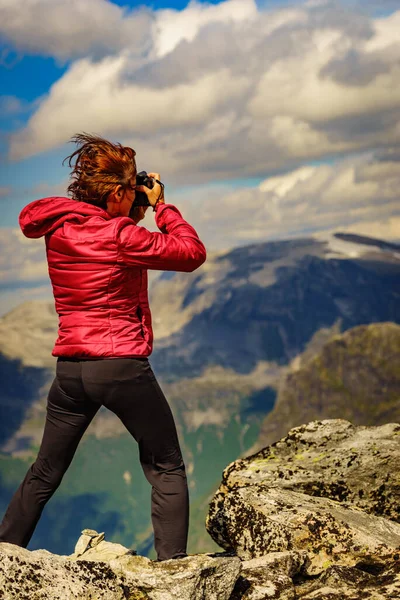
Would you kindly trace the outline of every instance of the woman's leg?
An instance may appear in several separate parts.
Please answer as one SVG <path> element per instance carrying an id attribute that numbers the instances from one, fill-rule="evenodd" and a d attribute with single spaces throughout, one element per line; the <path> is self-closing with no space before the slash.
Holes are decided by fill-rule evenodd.
<path id="1" fill-rule="evenodd" d="M 24 547 L 28 545 L 45 505 L 59 486 L 64 475 L 71 462 L 77 447 L 81 438 L 100 406 L 86 399 L 80 378 L 80 362 L 63 363 L 59 373 L 59 363 L 57 363 L 57 374 L 53 382 L 48 395 L 46 419 L 43 436 L 38 456 L 35 462 L 29 469 L 23 481 L 12 498 L 0 527 L 0 541 L 12 543 Z"/>
<path id="2" fill-rule="evenodd" d="M 147 479 L 152 486 L 151 501 L 151 515 L 154 532 L 154 544 L 158 560 L 164 560 L 186 556 L 189 520 L 189 498 L 185 466 L 182 456 L 174 420 L 170 407 L 156 379 L 147 359 L 120 359 L 86 362 L 83 380 L 89 396 L 96 397 L 103 392 L 102 403 L 118 416 L 138 443 L 141 466 Z"/>

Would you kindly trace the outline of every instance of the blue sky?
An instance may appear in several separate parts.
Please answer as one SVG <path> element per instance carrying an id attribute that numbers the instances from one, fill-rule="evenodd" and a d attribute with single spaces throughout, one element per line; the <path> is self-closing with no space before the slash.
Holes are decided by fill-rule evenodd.
<path id="1" fill-rule="evenodd" d="M 64 195 L 70 169 L 60 163 L 75 148 L 66 142 L 77 131 L 89 131 L 135 147 L 138 167 L 162 172 L 169 201 L 176 203 L 202 234 L 210 249 L 220 249 L 260 240 L 300 236 L 305 232 L 321 233 L 341 229 L 389 239 L 400 239 L 399 195 L 400 95 L 400 9 L 393 0 L 320 0 L 311 2 L 232 0 L 216 3 L 155 2 L 147 3 L 101 0 L 72 3 L 62 0 L 36 0 L 34 11 L 31 0 L 0 1 L 0 202 L 2 209 L 0 248 L 4 265 L 0 265 L 5 281 L 24 281 L 26 243 L 20 247 L 20 258 L 8 268 L 6 245 L 19 244 L 12 231 L 18 228 L 18 213 L 30 201 L 48 195 Z M 145 226 L 156 227 L 146 216 Z"/>

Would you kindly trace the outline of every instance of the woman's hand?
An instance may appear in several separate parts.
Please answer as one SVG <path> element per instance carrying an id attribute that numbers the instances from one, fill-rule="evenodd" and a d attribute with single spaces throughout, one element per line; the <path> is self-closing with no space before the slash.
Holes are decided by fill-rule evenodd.
<path id="1" fill-rule="evenodd" d="M 161 203 L 165 203 L 163 188 L 160 184 L 155 181 L 152 190 L 146 186 L 140 185 L 136 187 L 137 190 L 145 193 L 149 201 L 151 206 L 154 208 L 156 204 Z M 153 178 L 154 180 L 160 180 L 160 173 L 148 173 L 148 176 Z"/>

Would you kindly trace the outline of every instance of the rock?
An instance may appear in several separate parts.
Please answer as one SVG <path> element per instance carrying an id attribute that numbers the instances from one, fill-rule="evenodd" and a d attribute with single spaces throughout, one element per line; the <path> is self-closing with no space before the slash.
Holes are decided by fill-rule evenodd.
<path id="1" fill-rule="evenodd" d="M 99 534 L 94 530 L 88 529 L 84 529 L 81 536 L 76 544 L 74 553 L 66 558 L 69 560 L 89 560 L 94 561 L 107 562 L 124 555 L 137 555 L 136 551 L 130 550 L 118 543 L 108 542 L 104 540 L 104 533 Z"/>
<path id="2" fill-rule="evenodd" d="M 316 580 L 312 580 L 296 586 L 296 598 L 304 600 L 361 600 L 365 599 L 376 600 L 396 599 L 400 598 L 400 560 L 390 560 L 388 562 L 373 560 L 363 560 L 354 567 L 331 566 Z"/>
<path id="3" fill-rule="evenodd" d="M 242 570 L 231 596 L 229 600 L 266 600 L 269 598 L 279 598 L 279 600 L 295 600 L 295 587 L 293 583 L 293 577 L 300 573 L 307 562 L 307 554 L 304 552 L 274 552 L 258 558 L 242 562 Z"/>
<path id="4" fill-rule="evenodd" d="M 136 555 L 136 552 L 116 543 L 107 542 L 103 540 L 97 543 L 95 547 L 89 547 L 82 553 L 77 553 L 75 549 L 74 554 L 70 555 L 69 560 L 90 560 L 103 562 L 105 561 L 109 561 L 125 554 Z M 85 536 L 81 536 L 80 540 L 84 537 Z M 77 547 L 78 547 L 79 541 L 78 539 Z"/>
<path id="5" fill-rule="evenodd" d="M 78 556 L 82 554 L 87 550 L 96 546 L 104 539 L 104 532 L 99 534 L 94 530 L 88 529 L 84 529 L 81 536 L 78 540 L 76 545 L 74 555 Z"/>
<path id="6" fill-rule="evenodd" d="M 400 425 L 392 423 L 377 427 L 356 427 L 344 420 L 317 421 L 292 429 L 285 438 L 251 456 L 235 461 L 225 468 L 221 484 L 211 501 L 205 527 L 216 543 L 229 552 L 235 553 L 243 560 L 243 568 L 231 599 L 291 598 L 324 599 L 398 598 L 400 541 L 400 483 L 398 477 L 398 466 L 400 462 Z M 283 552 L 306 552 L 307 558 L 296 572 L 289 573 L 281 568 L 276 570 L 253 568 L 252 573 L 246 570 L 249 562 L 276 556 Z M 357 596 L 358 585 L 366 589 L 366 596 Z M 372 569 L 362 567 L 368 563 Z"/>
<path id="7" fill-rule="evenodd" d="M 0 543 L 0 597 L 10 600 L 94 600 L 126 600 L 125 587 L 124 581 L 116 574 L 112 570 L 107 563 L 99 563 L 87 561 L 71 562 L 67 561 L 66 557 L 55 555 L 43 550 L 29 551 L 13 544 Z"/>
<path id="8" fill-rule="evenodd" d="M 228 600 L 241 570 L 241 560 L 237 557 L 227 557 L 208 554 L 198 554 L 198 555 L 164 561 L 158 563 L 142 556 L 126 556 L 110 561 L 110 565 L 114 573 L 119 573 L 129 587 L 146 593 L 148 598 L 152 600 Z"/>
<path id="9" fill-rule="evenodd" d="M 121 545 L 105 541 L 103 533 L 84 528 L 71 556 L 58 556 L 44 550 L 30 551 L 11 544 L 0 543 L 0 598 L 7 600 L 203 600 L 381 600 L 400 598 L 400 526 L 396 504 L 400 495 L 396 467 L 399 458 L 400 426 L 394 423 L 379 427 L 356 427 L 343 420 L 315 422 L 293 429 L 284 439 L 252 456 L 231 463 L 224 471 L 222 483 L 211 503 L 206 525 L 208 531 L 225 552 L 190 555 L 180 559 L 157 562 L 137 554 Z"/>
<path id="10" fill-rule="evenodd" d="M 270 552 L 295 549 L 308 551 L 310 559 L 309 574 L 315 575 L 322 572 L 328 563 L 335 562 L 344 565 L 354 565 L 364 553 L 373 553 L 377 556 L 386 555 L 400 548 L 400 525 L 385 518 L 369 515 L 363 510 L 328 499 L 311 497 L 301 493 L 277 488 L 269 489 L 256 485 L 237 489 L 227 494 L 221 494 L 215 500 L 210 510 L 207 528 L 213 532 L 214 540 L 227 550 L 233 551 L 243 560 L 260 557 Z"/>
<path id="11" fill-rule="evenodd" d="M 77 546 L 80 552 L 88 539 L 97 541 L 95 546 L 88 545 L 81 555 L 59 556 L 43 550 L 29 551 L 13 544 L 0 543 L 0 597 L 6 600 L 174 600 L 228 600 L 241 570 L 241 560 L 235 556 L 227 556 L 223 553 L 217 554 L 204 554 L 157 562 L 142 556 L 134 556 L 133 552 L 117 544 L 113 544 L 101 539 L 102 535 L 92 530 L 84 530 Z"/>
<path id="12" fill-rule="evenodd" d="M 388 517 L 400 523 L 400 481 L 398 475 L 398 466 L 400 462 L 400 424 L 391 423 L 377 427 L 355 427 L 350 422 L 339 419 L 330 420 L 316 421 L 291 429 L 284 438 L 253 455 L 236 461 L 227 466 L 223 473 L 222 486 L 230 491 L 236 488 L 258 484 L 269 487 L 277 487 L 348 503 L 361 508 L 372 514 Z"/>

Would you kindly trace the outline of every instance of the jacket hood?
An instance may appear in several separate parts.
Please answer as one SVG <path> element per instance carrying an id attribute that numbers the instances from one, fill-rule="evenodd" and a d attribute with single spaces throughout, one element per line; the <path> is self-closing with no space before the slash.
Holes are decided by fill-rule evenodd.
<path id="1" fill-rule="evenodd" d="M 107 211 L 99 207 L 83 202 L 64 197 L 49 197 L 33 201 L 23 208 L 19 216 L 19 224 L 24 235 L 29 238 L 39 238 L 55 230 L 66 221 L 80 221 L 84 222 L 88 216 L 99 216 L 106 220 L 108 220 L 112 218 Z"/>

